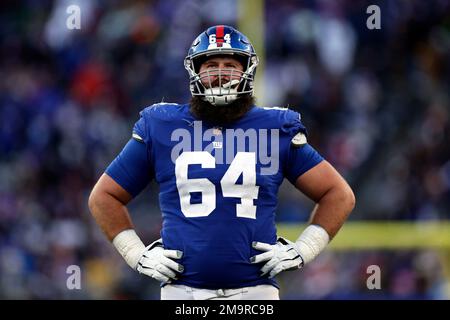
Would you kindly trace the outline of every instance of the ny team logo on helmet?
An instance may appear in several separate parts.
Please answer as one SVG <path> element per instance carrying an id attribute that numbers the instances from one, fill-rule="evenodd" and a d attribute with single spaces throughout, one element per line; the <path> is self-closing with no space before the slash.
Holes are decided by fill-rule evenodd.
<path id="1" fill-rule="evenodd" d="M 252 45 L 245 35 L 230 26 L 218 25 L 209 28 L 198 36 L 192 44 L 184 61 L 184 65 L 189 74 L 190 80 L 190 89 L 192 96 L 199 96 L 214 105 L 227 105 L 243 95 L 253 95 L 254 91 L 253 84 L 257 66 L 259 61 L 254 49 Z M 207 70 L 199 73 L 201 64 L 213 55 L 229 55 L 241 62 L 244 71 L 240 71 L 233 69 L 227 69 Z M 211 81 L 211 76 L 218 76 L 219 82 L 219 87 L 213 87 Z M 230 79 L 227 83 L 222 83 L 222 77 Z"/>

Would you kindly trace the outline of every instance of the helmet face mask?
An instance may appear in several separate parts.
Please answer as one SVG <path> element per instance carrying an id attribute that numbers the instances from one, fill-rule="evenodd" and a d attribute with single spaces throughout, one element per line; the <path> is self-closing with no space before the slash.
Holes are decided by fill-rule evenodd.
<path id="1" fill-rule="evenodd" d="M 190 80 L 190 89 L 192 96 L 198 96 L 214 105 L 220 106 L 229 104 L 243 95 L 253 95 L 253 82 L 259 60 L 249 40 L 241 33 L 232 27 L 226 26 L 214 26 L 199 35 L 194 41 L 184 61 L 184 65 L 189 74 Z M 213 57 L 218 56 L 228 56 L 239 61 L 243 67 L 243 71 L 235 69 L 211 69 L 200 72 L 200 67 L 204 62 Z M 218 77 L 218 83 L 211 83 L 211 77 Z"/>

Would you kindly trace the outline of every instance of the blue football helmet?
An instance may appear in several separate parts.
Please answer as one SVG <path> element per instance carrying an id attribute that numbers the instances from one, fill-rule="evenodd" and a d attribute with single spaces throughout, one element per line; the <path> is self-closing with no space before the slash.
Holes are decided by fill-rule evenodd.
<path id="1" fill-rule="evenodd" d="M 237 30 L 229 26 L 222 25 L 218 25 L 209 28 L 198 36 L 192 44 L 184 61 L 184 65 L 189 74 L 190 80 L 190 89 L 192 96 L 200 96 L 204 100 L 209 102 L 213 105 L 226 105 L 231 103 L 243 95 L 254 95 L 253 83 L 257 67 L 259 60 L 253 47 L 247 37 Z M 240 62 L 243 67 L 243 71 L 238 71 L 234 69 L 222 69 L 208 70 L 200 72 L 200 66 L 213 55 L 229 55 Z M 217 77 L 219 83 L 211 83 L 211 77 Z"/>

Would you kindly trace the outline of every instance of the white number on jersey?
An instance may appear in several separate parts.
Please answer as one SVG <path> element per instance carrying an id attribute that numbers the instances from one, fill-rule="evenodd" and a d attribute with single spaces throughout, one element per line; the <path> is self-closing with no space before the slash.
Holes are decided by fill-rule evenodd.
<path id="1" fill-rule="evenodd" d="M 186 217 L 196 217 L 207 216 L 216 208 L 216 196 L 214 184 L 205 178 L 197 179 L 188 179 L 188 168 L 189 164 L 201 164 L 202 168 L 215 168 L 215 158 L 207 152 L 184 152 L 176 159 L 175 167 L 176 183 L 180 199 L 180 205 L 182 211 Z M 202 196 L 202 203 L 194 204 L 190 203 L 190 192 L 201 192 Z"/>
<path id="2" fill-rule="evenodd" d="M 205 151 L 197 151 L 193 152 L 184 152 L 176 159 L 175 166 L 176 183 L 180 199 L 180 204 L 181 210 L 186 217 L 197 217 L 208 216 L 216 207 L 216 189 L 214 184 L 206 178 L 188 179 L 188 168 L 190 164 L 199 164 L 204 168 L 215 168 L 215 158 L 209 153 Z M 221 180 L 222 193 L 224 197 L 235 197 L 241 199 L 241 203 L 237 204 L 236 211 L 237 216 L 247 218 L 256 219 L 256 207 L 253 202 L 258 196 L 259 186 L 256 186 L 256 162 L 255 153 L 245 152 L 238 152 L 227 170 Z M 190 192 L 200 192 L 202 195 L 202 203 L 190 204 Z M 242 184 L 235 184 L 242 173 L 243 178 Z"/>
<path id="3" fill-rule="evenodd" d="M 241 199 L 241 204 L 237 204 L 236 212 L 238 217 L 242 217 L 256 219 L 256 207 L 252 201 L 258 197 L 259 186 L 256 186 L 255 153 L 245 152 L 238 152 L 221 180 L 221 185 L 224 198 L 225 197 L 235 197 Z M 243 184 L 235 184 L 241 174 L 243 175 Z"/>

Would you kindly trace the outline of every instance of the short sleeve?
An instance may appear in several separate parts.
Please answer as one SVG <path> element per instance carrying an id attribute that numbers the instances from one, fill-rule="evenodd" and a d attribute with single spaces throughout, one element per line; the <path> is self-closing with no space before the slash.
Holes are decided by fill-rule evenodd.
<path id="1" fill-rule="evenodd" d="M 324 159 L 312 146 L 308 144 L 304 144 L 303 146 L 297 147 L 290 145 L 287 163 L 285 167 L 285 176 L 291 183 L 295 185 L 297 178 L 324 160 Z"/>
<path id="2" fill-rule="evenodd" d="M 123 188 L 134 197 L 138 195 L 148 184 L 153 178 L 153 167 L 151 161 L 151 141 L 149 136 L 145 119 L 141 112 L 141 117 L 134 125 L 132 133 L 132 137 L 127 143 L 119 154 L 106 169 L 105 172 Z"/>
<path id="3" fill-rule="evenodd" d="M 289 139 L 288 153 L 284 167 L 285 176 L 294 186 L 297 178 L 316 165 L 324 159 L 312 146 L 308 144 L 306 138 L 308 133 L 306 128 L 301 121 L 301 115 L 297 112 L 293 110 L 286 110 L 283 115 L 283 119 L 281 129 L 286 134 L 286 138 Z"/>
<path id="4" fill-rule="evenodd" d="M 140 142 L 142 142 L 148 145 L 150 142 L 147 125 L 148 120 L 146 120 L 144 112 L 145 110 L 140 112 L 140 118 L 135 124 L 132 131 L 132 138 Z"/>

